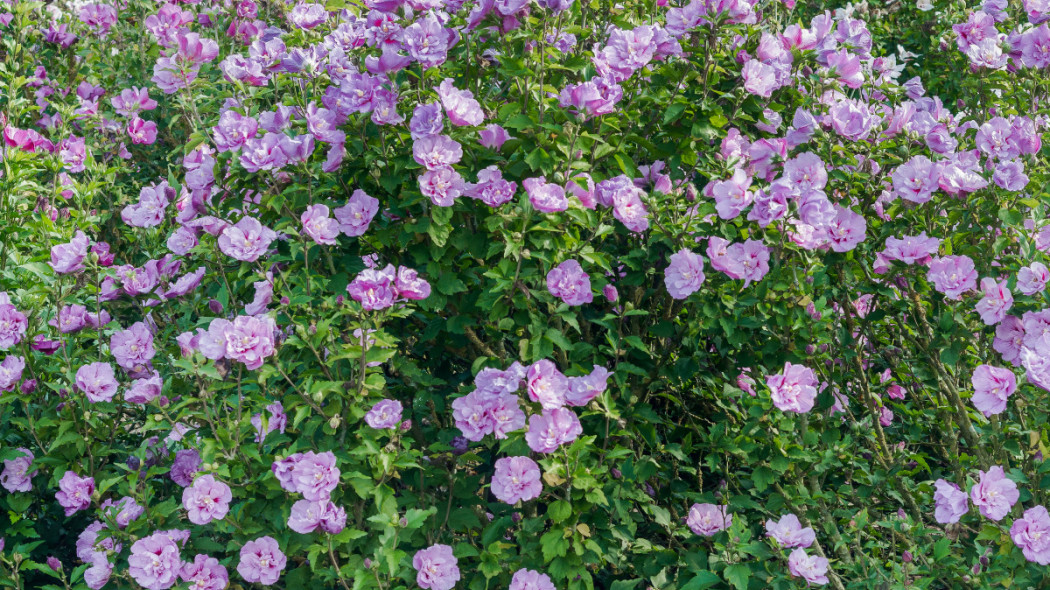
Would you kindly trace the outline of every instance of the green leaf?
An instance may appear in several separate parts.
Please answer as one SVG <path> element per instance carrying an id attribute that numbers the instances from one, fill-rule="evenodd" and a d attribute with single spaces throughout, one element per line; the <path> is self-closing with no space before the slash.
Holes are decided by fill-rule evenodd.
<path id="1" fill-rule="evenodd" d="M 731 564 L 725 570 L 724 575 L 727 581 L 731 583 L 737 590 L 747 590 L 748 582 L 751 576 L 751 571 L 748 566 L 741 564 Z"/>
<path id="2" fill-rule="evenodd" d="M 564 500 L 559 500 L 552 503 L 548 508 L 547 513 L 551 518 L 552 522 L 557 523 L 563 522 L 565 520 L 572 514 L 572 508 L 570 503 Z"/>
<path id="3" fill-rule="evenodd" d="M 950 551 L 951 541 L 948 537 L 943 537 L 935 543 L 933 549 L 934 559 L 942 559 L 948 555 Z"/>
<path id="4" fill-rule="evenodd" d="M 701 571 L 678 590 L 703 590 L 721 583 L 723 581 L 717 575 L 709 571 Z"/>

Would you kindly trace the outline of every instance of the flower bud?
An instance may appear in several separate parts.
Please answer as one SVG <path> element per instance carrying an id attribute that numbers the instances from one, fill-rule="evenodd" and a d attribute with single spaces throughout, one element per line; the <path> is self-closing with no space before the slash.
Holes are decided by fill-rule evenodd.
<path id="1" fill-rule="evenodd" d="M 30 394 L 34 392 L 37 387 L 37 383 L 36 379 L 26 379 L 20 386 L 20 391 L 24 394 Z"/>
<path id="2" fill-rule="evenodd" d="M 911 563 L 913 560 L 913 554 L 909 551 L 905 551 L 902 556 L 902 561 L 905 563 Z"/>
<path id="3" fill-rule="evenodd" d="M 340 426 L 341 422 L 341 418 L 339 415 L 335 415 L 329 420 L 328 424 L 331 429 L 336 429 Z"/>
<path id="4" fill-rule="evenodd" d="M 224 308 L 222 304 L 218 301 L 214 299 L 210 299 L 208 303 L 209 310 L 213 313 L 218 315 L 223 313 Z"/>
<path id="5" fill-rule="evenodd" d="M 53 571 L 58 572 L 62 570 L 62 564 L 57 557 L 53 556 L 49 556 L 46 561 L 48 565 Z"/>
<path id="6" fill-rule="evenodd" d="M 412 421 L 410 420 L 405 420 L 401 423 L 400 428 L 401 432 L 405 432 L 409 431 L 412 427 Z"/>

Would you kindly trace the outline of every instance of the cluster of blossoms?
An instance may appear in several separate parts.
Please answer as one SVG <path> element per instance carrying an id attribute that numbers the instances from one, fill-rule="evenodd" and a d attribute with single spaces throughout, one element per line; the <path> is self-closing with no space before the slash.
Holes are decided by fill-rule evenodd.
<path id="1" fill-rule="evenodd" d="M 289 528 L 302 534 L 309 534 L 320 528 L 326 532 L 336 534 L 342 531 L 346 522 L 346 510 L 329 500 L 331 493 L 339 483 L 340 471 L 336 464 L 336 456 L 330 451 L 322 453 L 307 452 L 293 454 L 272 464 L 272 471 L 283 489 L 293 493 L 301 493 L 304 499 L 297 501 L 292 507 L 288 522 Z"/>
<path id="2" fill-rule="evenodd" d="M 360 303 L 364 310 L 382 310 L 393 306 L 396 302 L 404 300 L 424 300 L 431 294 L 431 286 L 425 279 L 421 278 L 415 270 L 405 267 L 399 267 L 395 270 L 394 265 L 388 265 L 380 270 L 374 266 L 367 268 L 358 274 L 346 287 L 351 299 Z"/>

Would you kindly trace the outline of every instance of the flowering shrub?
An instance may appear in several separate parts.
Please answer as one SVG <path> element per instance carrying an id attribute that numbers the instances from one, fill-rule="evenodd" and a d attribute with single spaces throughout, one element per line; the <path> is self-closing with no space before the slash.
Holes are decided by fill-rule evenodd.
<path id="1" fill-rule="evenodd" d="M 704 0 L 611 3 L 603 0 L 330 0 L 326 3 L 237 0 L 42 2 L 0 1 L 0 219 L 0 586 L 19 588 L 190 588 L 661 589 L 1034 587 L 1045 582 L 1050 557 L 1048 392 L 1050 388 L 1050 222 L 1050 3 L 917 1 L 833 6 L 789 0 Z"/>

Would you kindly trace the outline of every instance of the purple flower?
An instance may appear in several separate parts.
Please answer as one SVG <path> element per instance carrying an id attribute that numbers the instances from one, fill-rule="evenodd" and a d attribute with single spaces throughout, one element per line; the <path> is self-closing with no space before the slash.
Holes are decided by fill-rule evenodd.
<path id="1" fill-rule="evenodd" d="M 829 117 L 832 127 L 836 133 L 845 138 L 854 141 L 860 141 L 866 139 L 870 134 L 872 129 L 879 119 L 869 108 L 865 102 L 847 99 L 839 101 L 829 109 Z"/>
<path id="2" fill-rule="evenodd" d="M 410 133 L 413 140 L 417 141 L 425 137 L 440 135 L 443 130 L 443 117 L 442 108 L 439 103 L 427 103 L 416 106 L 409 124 Z"/>
<path id="3" fill-rule="evenodd" d="M 305 3 L 300 2 L 290 10 L 287 17 L 290 23 L 301 29 L 312 29 L 327 21 L 328 15 L 327 11 L 324 6 L 319 4 Z"/>
<path id="4" fill-rule="evenodd" d="M 530 202 L 537 211 L 548 213 L 564 211 L 568 208 L 568 200 L 563 187 L 546 181 L 545 176 L 523 179 L 522 185 L 529 197 Z"/>
<path id="5" fill-rule="evenodd" d="M 747 190 L 751 184 L 752 180 L 742 168 L 737 168 L 729 180 L 715 182 L 711 190 L 715 200 L 717 213 L 721 219 L 735 219 L 748 206 L 752 203 L 754 197 L 753 193 Z"/>
<path id="6" fill-rule="evenodd" d="M 136 116 L 141 111 L 152 110 L 157 107 L 157 102 L 149 97 L 148 89 L 144 88 L 132 87 L 133 88 L 123 89 L 118 96 L 113 97 L 110 101 L 116 112 L 120 115 L 129 118 Z"/>
<path id="7" fill-rule="evenodd" d="M 331 451 L 320 453 L 308 451 L 299 456 L 294 469 L 293 480 L 296 491 L 300 492 L 308 500 L 314 501 L 327 500 L 331 492 L 339 484 L 340 471 L 336 465 L 336 457 Z"/>
<path id="8" fill-rule="evenodd" d="M 29 469 L 35 457 L 32 452 L 25 448 L 19 447 L 17 450 L 23 454 L 12 459 L 4 460 L 4 468 L 0 476 L 0 485 L 10 493 L 32 491 L 32 487 L 31 478 L 36 475 L 37 471 L 29 472 Z"/>
<path id="9" fill-rule="evenodd" d="M 789 570 L 792 576 L 803 578 L 808 584 L 823 585 L 827 584 L 829 580 L 827 576 L 829 560 L 823 557 L 807 555 L 804 549 L 800 548 L 796 548 L 791 553 L 788 560 Z"/>
<path id="10" fill-rule="evenodd" d="M 144 322 L 137 322 L 128 329 L 116 332 L 111 338 L 110 349 L 118 365 L 130 372 L 139 372 L 148 364 L 155 354 L 153 343 L 153 336 Z"/>
<path id="11" fill-rule="evenodd" d="M 25 362 L 23 357 L 14 355 L 7 355 L 0 364 L 0 392 L 13 390 L 22 377 L 25 366 Z"/>
<path id="12" fill-rule="evenodd" d="M 480 441 L 486 434 L 494 434 L 497 439 L 505 439 L 509 433 L 526 427 L 526 415 L 520 408 L 518 397 L 511 392 L 499 391 L 485 391 L 479 387 L 480 388 L 452 402 L 453 416 L 457 427 L 463 432 L 464 438 L 473 441 Z"/>
<path id="13" fill-rule="evenodd" d="M 606 390 L 608 377 L 612 374 L 606 369 L 595 364 L 591 373 L 584 376 L 568 378 L 569 390 L 565 397 L 566 404 L 574 406 L 585 406 L 593 399 Z"/>
<path id="14" fill-rule="evenodd" d="M 222 520 L 229 511 L 232 496 L 230 487 L 224 483 L 215 480 L 212 475 L 204 475 L 196 479 L 191 486 L 183 489 L 182 502 L 188 518 L 194 524 L 203 525 L 214 520 Z"/>
<path id="15" fill-rule="evenodd" d="M 976 309 L 984 323 L 989 326 L 997 324 L 1003 320 L 1013 303 L 1013 298 L 1005 280 L 998 283 L 993 278 L 983 278 L 980 284 L 983 295 L 982 299 L 976 304 Z"/>
<path id="16" fill-rule="evenodd" d="M 883 254 L 888 260 L 897 260 L 907 264 L 913 264 L 924 261 L 937 253 L 940 245 L 940 239 L 927 237 L 925 231 L 916 236 L 905 236 L 901 238 L 890 237 L 886 239 L 885 247 Z"/>
<path id="17" fill-rule="evenodd" d="M 686 521 L 687 525 L 695 534 L 703 536 L 712 536 L 732 526 L 732 515 L 727 513 L 727 507 L 708 503 L 696 503 L 690 509 Z"/>
<path id="18" fill-rule="evenodd" d="M 805 548 L 811 546 L 815 541 L 815 534 L 812 528 L 808 527 L 803 528 L 796 514 L 786 514 L 781 517 L 779 521 L 767 520 L 765 524 L 768 536 L 774 538 L 782 547 L 797 548 Z"/>
<path id="19" fill-rule="evenodd" d="M 266 252 L 271 242 L 278 237 L 276 232 L 262 225 L 258 220 L 246 216 L 236 223 L 223 229 L 218 241 L 219 248 L 225 254 L 237 260 L 253 262 Z"/>
<path id="20" fill-rule="evenodd" d="M 504 180 L 501 172 L 497 166 L 490 166 L 478 172 L 478 184 L 468 184 L 463 194 L 480 200 L 487 205 L 495 208 L 513 200 L 517 186 L 515 182 Z"/>
<path id="21" fill-rule="evenodd" d="M 89 245 L 89 241 L 86 235 L 81 231 L 77 231 L 71 241 L 67 243 L 57 245 L 51 248 L 51 260 L 50 265 L 57 274 L 66 274 L 78 272 L 84 268 L 83 261 L 87 254 Z"/>
<path id="22" fill-rule="evenodd" d="M 567 408 L 558 408 L 551 410 L 545 410 L 539 415 L 534 414 L 530 417 L 528 430 L 525 436 L 526 442 L 533 451 L 540 453 L 551 453 L 555 451 L 563 444 L 574 441 L 582 432 L 582 425 L 574 412 Z"/>
<path id="23" fill-rule="evenodd" d="M 1028 184 L 1030 179 L 1025 173 L 1024 164 L 1020 159 L 1015 160 L 1001 161 L 997 163 L 993 175 L 993 182 L 999 187 L 1009 191 L 1022 191 Z"/>
<path id="24" fill-rule="evenodd" d="M 56 494 L 56 499 L 64 509 L 66 517 L 70 516 L 80 510 L 88 508 L 91 504 L 92 496 L 95 491 L 95 483 L 92 477 L 80 477 L 72 471 L 66 471 L 59 483 L 59 490 Z"/>
<path id="25" fill-rule="evenodd" d="M 836 252 L 847 252 L 855 248 L 866 236 L 866 222 L 864 217 L 847 208 L 836 206 L 836 213 L 825 229 L 831 249 Z"/>
<path id="26" fill-rule="evenodd" d="M 463 154 L 461 145 L 446 135 L 429 135 L 415 140 L 413 144 L 413 157 L 415 161 L 429 170 L 450 167 L 461 160 Z"/>
<path id="27" fill-rule="evenodd" d="M 134 379 L 129 389 L 125 394 L 125 400 L 130 403 L 147 404 L 161 395 L 163 384 L 160 374 L 154 373 L 151 377 Z"/>
<path id="28" fill-rule="evenodd" d="M 979 472 L 979 481 L 970 489 L 970 498 L 979 509 L 982 515 L 995 521 L 999 521 L 1008 514 L 1011 508 L 1019 499 L 1019 492 L 1014 482 L 1006 477 L 1004 470 L 1001 466 L 994 466 L 985 471 Z"/>
<path id="29" fill-rule="evenodd" d="M 248 542 L 240 550 L 240 560 L 237 567 L 237 571 L 246 582 L 270 585 L 276 583 L 285 567 L 287 562 L 286 557 L 280 549 L 276 540 L 268 536 L 264 536 Z"/>
<path id="30" fill-rule="evenodd" d="M 395 428 L 402 419 L 403 406 L 398 400 L 385 399 L 374 404 L 370 410 L 366 413 L 365 418 L 366 423 L 372 428 L 377 429 L 384 429 Z"/>
<path id="31" fill-rule="evenodd" d="M 942 524 L 950 524 L 958 522 L 962 515 L 968 513 L 968 495 L 960 489 L 958 485 L 939 478 L 935 483 L 935 492 L 933 498 L 935 502 L 935 520 Z"/>
<path id="32" fill-rule="evenodd" d="M 451 590 L 460 579 L 460 572 L 451 546 L 440 544 L 436 544 L 427 548 L 417 551 L 413 557 L 412 564 L 417 571 L 416 581 L 421 588 L 432 590 Z"/>
<path id="33" fill-rule="evenodd" d="M 477 126 L 483 122 L 484 116 L 479 103 L 470 91 L 456 89 L 451 78 L 445 78 L 437 90 L 438 95 L 451 123 L 457 126 Z"/>
<path id="34" fill-rule="evenodd" d="M 176 451 L 176 453 L 169 474 L 172 480 L 179 486 L 186 487 L 191 485 L 202 464 L 201 458 L 196 450 L 190 449 Z"/>
<path id="35" fill-rule="evenodd" d="M 975 407 L 987 417 L 1000 413 L 1005 410 L 1008 399 L 1017 389 L 1015 374 L 1009 369 L 982 364 L 975 370 L 971 380 L 974 390 L 972 401 Z"/>
<path id="36" fill-rule="evenodd" d="M 452 206 L 457 198 L 468 188 L 461 175 L 450 167 L 442 167 L 436 169 L 428 170 L 421 175 L 418 182 L 422 193 L 432 201 L 435 206 L 444 207 Z"/>
<path id="37" fill-rule="evenodd" d="M 217 559 L 203 554 L 197 554 L 192 562 L 184 562 L 179 572 L 182 581 L 188 583 L 190 588 L 194 590 L 223 590 L 229 586 L 229 578 L 226 568 L 219 563 Z"/>
<path id="38" fill-rule="evenodd" d="M 256 442 L 261 443 L 270 432 L 278 431 L 284 433 L 287 423 L 287 416 L 284 411 L 283 404 L 279 401 L 268 405 L 266 409 L 271 414 L 268 418 L 266 428 L 264 433 L 261 414 L 254 414 L 250 421 L 257 431 Z"/>
<path id="39" fill-rule="evenodd" d="M 121 216 L 124 222 L 133 227 L 155 227 L 164 221 L 166 208 L 177 195 L 165 180 L 159 184 L 142 188 L 139 195 L 139 201 L 122 209 Z"/>
<path id="40" fill-rule="evenodd" d="M 111 365 L 107 363 L 96 362 L 87 365 L 81 366 L 76 373 L 75 382 L 78 389 L 85 394 L 89 401 L 94 403 L 111 401 L 117 389 L 118 385 Z"/>
<path id="41" fill-rule="evenodd" d="M 1050 271 L 1045 265 L 1040 262 L 1034 262 L 1028 266 L 1020 269 L 1017 276 L 1017 288 L 1025 295 L 1032 296 L 1045 290 L 1047 282 L 1050 282 Z"/>
<path id="42" fill-rule="evenodd" d="M 769 98 L 774 90 L 781 86 L 777 82 L 777 77 L 776 72 L 772 66 L 767 65 L 756 59 L 750 59 L 744 65 L 742 71 L 742 75 L 744 82 L 744 89 L 750 93 L 765 98 Z"/>
<path id="43" fill-rule="evenodd" d="M 530 366 L 527 372 L 527 388 L 529 397 L 532 401 L 540 403 L 544 410 L 550 410 L 564 406 L 569 387 L 568 380 L 556 367 L 552 361 L 543 359 Z"/>
<path id="44" fill-rule="evenodd" d="M 705 279 L 703 268 L 703 257 L 686 249 L 682 249 L 670 257 L 670 263 L 665 271 L 664 282 L 669 294 L 675 299 L 684 299 L 700 289 Z"/>
<path id="45" fill-rule="evenodd" d="M 581 305 L 592 302 L 593 296 L 589 277 L 577 260 L 571 259 L 563 262 L 549 271 L 546 278 L 547 286 L 550 293 L 568 305 L 573 306 Z"/>
<path id="46" fill-rule="evenodd" d="M 351 237 L 361 236 L 365 233 L 379 208 L 379 201 L 358 188 L 352 195 L 345 206 L 334 209 L 334 215 L 339 223 L 339 230 L 345 235 Z"/>
<path id="47" fill-rule="evenodd" d="M 813 408 L 817 395 L 817 380 L 814 372 L 807 367 L 786 362 L 784 369 L 781 373 L 769 376 L 767 382 L 771 392 L 771 397 L 776 407 L 783 411 L 802 413 L 808 412 Z"/>
<path id="48" fill-rule="evenodd" d="M 1010 535 L 1016 546 L 1020 548 L 1027 560 L 1045 566 L 1050 564 L 1050 515 L 1045 507 L 1040 504 L 1025 511 L 1022 518 L 1016 519 L 1010 529 Z"/>
<path id="49" fill-rule="evenodd" d="M 403 44 L 409 55 L 415 60 L 421 64 L 424 69 L 441 65 L 447 58 L 447 54 L 452 37 L 450 31 L 446 29 L 432 12 L 428 12 L 426 16 L 418 20 L 403 30 Z"/>
<path id="50" fill-rule="evenodd" d="M 534 570 L 530 570 L 523 568 L 515 572 L 510 583 L 509 590 L 556 590 L 554 585 L 549 576 Z"/>
<path id="51" fill-rule="evenodd" d="M 388 265 L 385 269 L 379 270 L 367 268 L 360 272 L 347 286 L 347 290 L 352 299 L 359 302 L 365 310 L 381 310 L 392 306 L 397 297 L 397 291 L 393 284 L 396 277 L 393 265 Z"/>
<path id="52" fill-rule="evenodd" d="M 934 258 L 930 265 L 927 277 L 934 285 L 935 289 L 949 299 L 960 299 L 963 293 L 976 289 L 977 274 L 972 260 L 968 256 L 963 255 L 959 256 L 949 256 Z"/>
<path id="53" fill-rule="evenodd" d="M 301 217 L 301 221 L 304 233 L 319 244 L 328 245 L 333 245 L 337 243 L 336 239 L 340 232 L 340 222 L 329 216 L 329 208 L 322 204 L 316 204 L 308 207 Z"/>
<path id="54" fill-rule="evenodd" d="M 411 300 L 422 300 L 428 298 L 431 292 L 431 286 L 426 280 L 419 277 L 416 270 L 404 266 L 398 267 L 394 285 L 400 298 Z"/>
<path id="55" fill-rule="evenodd" d="M 503 144 L 510 139 L 513 139 L 502 126 L 495 124 L 489 124 L 479 132 L 479 142 L 482 146 L 494 149 L 498 151 L 502 148 Z"/>
<path id="56" fill-rule="evenodd" d="M 105 553 L 96 553 L 92 558 L 90 562 L 91 566 L 84 573 L 84 582 L 93 590 L 99 590 L 107 584 L 112 573 L 113 565 L 108 560 Z"/>
<path id="57" fill-rule="evenodd" d="M 513 505 L 520 500 L 525 501 L 536 498 L 541 494 L 543 487 L 540 478 L 541 472 L 536 462 L 527 457 L 506 457 L 495 461 L 495 470 L 491 484 L 491 491 L 496 498 L 505 503 Z"/>
<path id="58" fill-rule="evenodd" d="M 102 503 L 101 508 L 110 516 L 114 519 L 118 527 L 122 529 L 127 527 L 130 523 L 137 519 L 145 512 L 145 508 L 140 505 L 131 497 L 126 496 L 117 501 L 107 500 Z"/>

